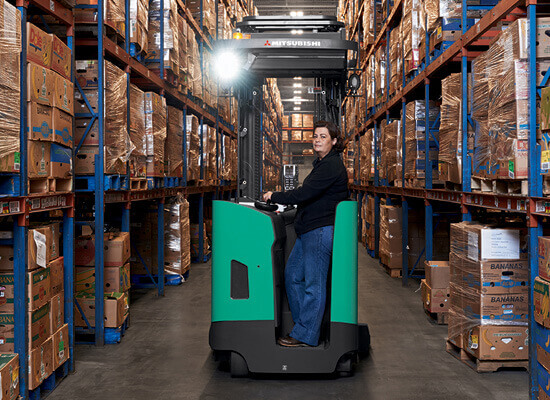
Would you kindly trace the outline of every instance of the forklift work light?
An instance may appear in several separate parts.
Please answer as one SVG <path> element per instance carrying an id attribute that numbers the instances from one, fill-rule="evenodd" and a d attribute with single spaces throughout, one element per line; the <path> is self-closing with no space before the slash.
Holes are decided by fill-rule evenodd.
<path id="1" fill-rule="evenodd" d="M 220 81 L 225 82 L 230 82 L 236 79 L 240 72 L 242 68 L 242 63 L 240 58 L 238 54 L 234 52 L 226 50 L 217 55 L 215 59 L 215 66 L 214 64 L 215 71 Z"/>

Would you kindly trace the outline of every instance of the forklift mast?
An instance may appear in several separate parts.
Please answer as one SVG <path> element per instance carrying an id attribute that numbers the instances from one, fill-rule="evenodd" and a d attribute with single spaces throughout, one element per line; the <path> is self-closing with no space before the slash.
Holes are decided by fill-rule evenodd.
<path id="1" fill-rule="evenodd" d="M 234 87 L 239 106 L 238 115 L 238 197 L 260 199 L 263 191 L 262 183 L 263 169 L 262 98 L 263 85 L 266 78 L 289 78 L 298 76 L 306 78 L 315 78 L 315 86 L 320 89 L 315 96 L 315 119 L 330 121 L 340 125 L 341 104 L 346 92 L 347 72 L 357 66 L 358 46 L 356 42 L 347 40 L 344 25 L 333 16 L 305 16 L 301 17 L 277 16 L 253 16 L 244 18 L 242 22 L 237 23 L 232 39 L 220 41 L 216 45 L 221 49 L 237 52 L 246 60 L 243 79 Z"/>

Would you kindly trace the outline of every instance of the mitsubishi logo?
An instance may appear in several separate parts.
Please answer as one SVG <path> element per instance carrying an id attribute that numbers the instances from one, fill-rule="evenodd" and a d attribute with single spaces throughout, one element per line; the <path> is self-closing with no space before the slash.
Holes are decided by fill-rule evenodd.
<path id="1" fill-rule="evenodd" d="M 271 46 L 271 42 L 270 44 L 269 40 L 266 40 L 266 44 L 265 42 L 264 46 Z"/>

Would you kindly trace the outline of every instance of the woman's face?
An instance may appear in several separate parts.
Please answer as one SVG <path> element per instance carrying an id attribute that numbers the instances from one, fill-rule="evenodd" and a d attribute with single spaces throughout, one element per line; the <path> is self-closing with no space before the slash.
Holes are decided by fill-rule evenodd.
<path id="1" fill-rule="evenodd" d="M 325 156 L 331 151 L 333 146 L 336 144 L 337 140 L 336 138 L 334 139 L 331 138 L 329 131 L 326 127 L 319 127 L 315 129 L 313 136 L 313 149 L 317 154 L 319 158 L 323 158 Z"/>

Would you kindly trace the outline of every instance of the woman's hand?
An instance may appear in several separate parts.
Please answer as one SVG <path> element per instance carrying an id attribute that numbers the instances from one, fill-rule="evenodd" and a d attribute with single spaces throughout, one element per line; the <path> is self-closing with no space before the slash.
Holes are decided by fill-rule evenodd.
<path id="1" fill-rule="evenodd" d="M 271 200 L 271 197 L 273 193 L 270 191 L 269 191 L 264 194 L 263 195 L 263 200 L 266 202 Z"/>

